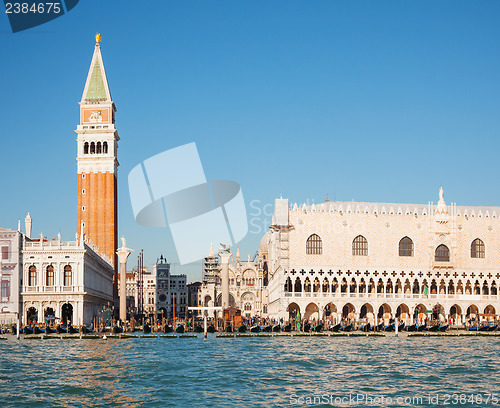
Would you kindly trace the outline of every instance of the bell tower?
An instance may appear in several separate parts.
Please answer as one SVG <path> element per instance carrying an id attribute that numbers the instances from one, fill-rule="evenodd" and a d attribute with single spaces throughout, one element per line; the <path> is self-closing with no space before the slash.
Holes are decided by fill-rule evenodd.
<path id="1" fill-rule="evenodd" d="M 80 104 L 80 123 L 75 131 L 77 135 L 77 159 L 78 186 L 77 199 L 77 232 L 86 236 L 98 247 L 100 254 L 103 253 L 112 260 L 115 271 L 114 280 L 114 296 L 117 297 L 117 283 L 116 274 L 117 262 L 116 255 L 118 234 L 117 215 L 117 169 L 119 164 L 117 158 L 117 151 L 119 138 L 115 125 L 115 117 L 116 107 L 112 100 L 102 59 L 100 46 L 101 36 L 97 33 L 94 51 Z"/>

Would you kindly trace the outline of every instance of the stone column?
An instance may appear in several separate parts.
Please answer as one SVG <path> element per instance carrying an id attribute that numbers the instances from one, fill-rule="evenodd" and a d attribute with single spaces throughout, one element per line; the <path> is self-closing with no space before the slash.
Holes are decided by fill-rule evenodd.
<path id="1" fill-rule="evenodd" d="M 120 282 L 119 305 L 119 316 L 122 324 L 125 324 L 126 318 L 126 267 L 127 259 L 130 254 L 132 250 L 126 248 L 126 243 L 125 238 L 121 238 L 122 242 L 122 246 L 117 250 L 117 254 L 119 259 L 120 267 Z"/>
<path id="2" fill-rule="evenodd" d="M 221 259 L 222 266 L 221 273 L 221 290 L 222 294 L 221 299 L 222 312 L 229 307 L 229 266 L 228 262 L 233 253 L 229 252 L 219 252 L 219 256 Z"/>

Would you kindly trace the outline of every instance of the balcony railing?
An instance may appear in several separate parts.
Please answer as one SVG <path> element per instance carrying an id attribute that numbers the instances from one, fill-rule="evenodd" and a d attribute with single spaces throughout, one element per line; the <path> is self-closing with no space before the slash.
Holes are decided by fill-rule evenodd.
<path id="1" fill-rule="evenodd" d="M 355 292 L 351 293 L 327 292 L 285 292 L 285 297 L 303 297 L 326 298 L 383 298 L 410 299 L 446 299 L 465 300 L 465 298 L 470 298 L 474 297 L 474 300 L 500 300 L 500 295 L 484 295 L 462 294 L 429 294 L 397 293 L 359 293 Z"/>

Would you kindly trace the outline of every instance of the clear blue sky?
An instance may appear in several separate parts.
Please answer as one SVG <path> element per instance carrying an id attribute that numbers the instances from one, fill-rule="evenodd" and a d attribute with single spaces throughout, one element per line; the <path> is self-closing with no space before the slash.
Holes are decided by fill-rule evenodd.
<path id="1" fill-rule="evenodd" d="M 95 32 L 102 33 L 102 52 L 113 99 L 118 109 L 116 123 L 121 139 L 119 146 L 119 234 L 127 237 L 128 246 L 137 250 L 144 248 L 146 265 L 150 266 L 162 252 L 174 265 L 174 271 L 188 273 L 189 280 L 201 279 L 200 264 L 178 266 L 170 232 L 136 226 L 128 196 L 127 175 L 135 165 L 154 154 L 192 141 L 196 142 L 208 179 L 231 179 L 241 183 L 250 218 L 255 226 L 240 245 L 242 256 L 256 251 L 270 217 L 254 215 L 281 194 L 294 202 L 322 202 L 327 193 L 339 200 L 423 203 L 437 200 L 439 185 L 444 185 L 446 200 L 462 205 L 500 205 L 499 175 L 500 125 L 500 1 L 318 1 L 235 1 L 162 1 L 82 0 L 69 14 L 36 28 L 12 35 L 5 13 L 0 16 L 1 62 L 0 126 L 1 142 L 0 172 L 2 180 L 0 227 L 14 228 L 29 210 L 33 218 L 33 236 L 42 232 L 51 239 L 60 231 L 64 239 L 74 239 L 76 228 L 76 127 L 80 116 L 78 107 L 93 51 Z"/>

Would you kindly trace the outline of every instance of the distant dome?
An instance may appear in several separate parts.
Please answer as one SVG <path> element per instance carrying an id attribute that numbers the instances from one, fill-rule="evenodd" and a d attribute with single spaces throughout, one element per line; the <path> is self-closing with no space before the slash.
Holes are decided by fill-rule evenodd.
<path id="1" fill-rule="evenodd" d="M 267 253 L 268 251 L 268 243 L 270 236 L 271 231 L 268 231 L 262 238 L 260 242 L 259 249 L 260 252 L 263 253 Z"/>

